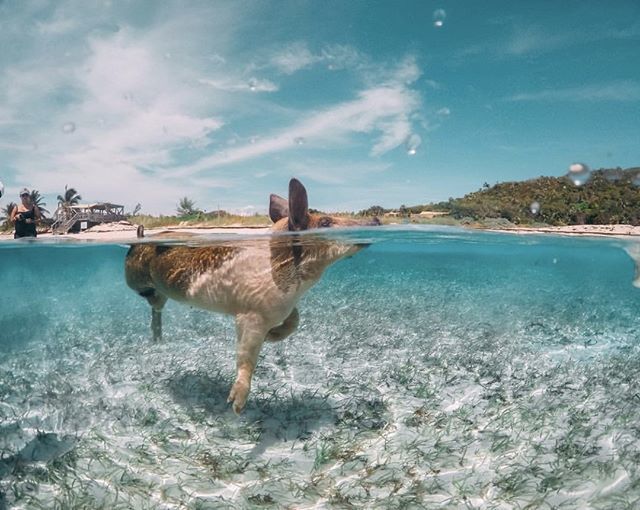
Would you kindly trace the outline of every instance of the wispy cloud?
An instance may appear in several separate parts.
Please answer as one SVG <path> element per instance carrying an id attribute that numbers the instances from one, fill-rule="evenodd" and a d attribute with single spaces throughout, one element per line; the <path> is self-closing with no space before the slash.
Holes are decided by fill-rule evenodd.
<path id="1" fill-rule="evenodd" d="M 404 87 L 383 86 L 362 91 L 355 100 L 343 103 L 314 114 L 284 130 L 255 142 L 231 148 L 204 158 L 177 171 L 178 175 L 185 176 L 227 165 L 253 159 L 277 152 L 299 148 L 300 145 L 321 146 L 330 143 L 338 146 L 343 145 L 350 135 L 358 133 L 379 133 L 369 153 L 373 156 L 379 156 L 403 144 L 411 133 L 411 123 L 409 119 L 412 113 L 420 107 L 419 95 Z"/>
<path id="2" fill-rule="evenodd" d="M 576 46 L 607 40 L 627 40 L 640 39 L 640 22 L 623 29 L 603 26 L 598 30 L 586 30 L 581 26 L 566 26 L 560 31 L 554 31 L 538 26 L 524 26 L 518 25 L 514 26 L 511 36 L 498 50 L 508 55 L 517 56 L 535 53 L 544 53 L 567 47 Z"/>
<path id="3" fill-rule="evenodd" d="M 179 33 L 184 20 L 179 14 L 141 32 L 123 24 L 111 32 L 95 31 L 89 26 L 69 39 L 67 32 L 80 29 L 74 18 L 61 23 L 54 13 L 52 20 L 45 20 L 35 25 L 35 33 L 48 40 L 55 40 L 62 49 L 52 60 L 38 50 L 8 64 L 0 80 L 1 96 L 3 103 L 0 131 L 4 139 L 0 147 L 5 163 L 14 169 L 11 182 L 37 187 L 44 194 L 56 195 L 66 183 L 75 187 L 89 200 L 101 199 L 134 204 L 141 201 L 148 212 L 159 212 L 180 193 L 199 194 L 194 183 L 171 181 L 166 169 L 176 162 L 180 154 L 199 150 L 209 143 L 209 135 L 222 127 L 224 122 L 216 110 L 217 103 L 233 103 L 219 94 L 203 94 L 203 85 L 197 83 L 195 69 L 171 58 L 167 50 L 166 33 Z M 209 179 L 208 187 L 225 186 L 226 182 L 218 179 L 217 183 Z"/>
<path id="4" fill-rule="evenodd" d="M 547 27 L 533 24 L 528 25 L 516 20 L 510 19 L 495 20 L 492 22 L 500 27 L 499 33 L 506 33 L 506 36 L 497 37 L 494 41 L 472 44 L 457 50 L 454 55 L 455 60 L 461 61 L 485 55 L 491 55 L 501 58 L 523 57 L 527 55 L 544 54 L 558 50 L 602 41 L 617 40 L 623 41 L 640 39 L 640 23 L 636 23 L 623 29 L 605 26 L 599 27 L 599 30 L 587 30 L 583 27 L 566 25 L 560 30 L 552 30 Z"/>
<path id="5" fill-rule="evenodd" d="M 43 34 L 62 34 L 72 31 L 76 26 L 76 21 L 72 19 L 59 18 L 50 21 L 44 22 L 37 22 L 36 25 L 38 31 Z"/>
<path id="6" fill-rule="evenodd" d="M 559 101 L 582 102 L 597 102 L 601 101 L 620 102 L 629 102 L 640 101 L 640 84 L 632 81 L 623 81 L 606 84 L 587 85 L 576 87 L 560 89 L 551 89 L 539 91 L 519 93 L 506 98 L 510 102 L 541 101 L 552 102 Z"/>
<path id="7" fill-rule="evenodd" d="M 294 160 L 288 163 L 285 168 L 291 175 L 298 176 L 306 180 L 324 184 L 345 186 L 365 177 L 375 178 L 376 174 L 382 173 L 392 168 L 392 164 L 388 162 L 378 161 L 336 161 L 320 158 L 305 158 Z"/>
<path id="8" fill-rule="evenodd" d="M 296 42 L 277 50 L 270 56 L 270 64 L 282 73 L 291 74 L 300 70 L 308 67 L 321 59 L 320 55 L 313 55 L 305 42 Z"/>
<path id="9" fill-rule="evenodd" d="M 279 90 L 279 86 L 269 80 L 252 77 L 246 80 L 242 79 L 231 79 L 227 77 L 225 77 L 218 79 L 204 79 L 197 80 L 202 84 L 207 85 L 217 90 L 235 92 L 243 91 L 260 92 L 274 92 Z"/>
<path id="10" fill-rule="evenodd" d="M 369 59 L 354 47 L 347 45 L 333 44 L 331 45 L 327 45 L 321 50 L 322 57 L 321 61 L 325 63 L 330 70 L 349 69 L 357 69 L 358 67 L 365 66 L 368 64 Z"/>
<path id="11" fill-rule="evenodd" d="M 537 52 L 544 52 L 553 50 L 560 47 L 572 44 L 578 41 L 575 33 L 571 31 L 567 31 L 560 33 L 551 33 L 535 26 L 521 27 L 514 30 L 512 35 L 507 41 L 505 45 L 501 46 L 500 50 L 509 55 L 517 56 Z"/>
<path id="12" fill-rule="evenodd" d="M 284 74 L 289 75 L 304 69 L 307 69 L 317 64 L 325 65 L 328 70 L 339 70 L 346 69 L 355 70 L 367 67 L 370 63 L 368 58 L 355 48 L 349 45 L 333 44 L 326 44 L 316 51 L 312 51 L 307 43 L 303 41 L 297 41 L 284 46 L 275 48 L 267 54 L 266 63 L 257 62 L 253 65 L 257 68 L 271 67 Z"/>
<path id="13" fill-rule="evenodd" d="M 0 157 L 5 168 L 2 179 L 10 190 L 27 184 L 54 198 L 66 184 L 76 187 L 86 199 L 118 201 L 130 207 L 141 201 L 144 212 L 166 212 L 180 196 L 189 195 L 205 207 L 212 191 L 245 185 L 256 171 L 273 171 L 268 156 L 278 155 L 280 169 L 315 151 L 368 151 L 373 166 L 333 164 L 336 169 L 317 178 L 335 180 L 351 166 L 353 173 L 382 164 L 376 158 L 404 144 L 413 131 L 422 105 L 415 83 L 422 71 L 414 58 L 408 57 L 392 65 L 385 61 L 375 61 L 354 47 L 329 42 L 313 47 L 303 40 L 289 44 L 270 43 L 263 52 L 237 50 L 248 30 L 241 5 L 203 2 L 187 10 L 178 2 L 156 3 L 152 15 L 133 3 L 105 3 L 95 10 L 73 0 L 65 0 L 43 13 L 31 3 L 16 3 L 2 13 L 9 16 L 0 22 L 0 46 L 16 48 L 13 52 L 0 54 Z M 316 94 L 315 87 L 304 87 L 305 98 L 293 109 L 278 93 L 302 70 L 313 70 L 305 79 L 325 78 L 331 70 L 343 70 L 350 75 L 337 94 Z M 205 171 L 251 161 L 251 168 L 239 165 L 226 172 L 209 173 Z M 56 47 L 56 52 L 42 51 L 43 47 Z M 311 174 L 299 166 L 300 176 Z"/>
<path id="14" fill-rule="evenodd" d="M 283 151 L 302 150 L 302 146 L 309 148 L 343 147 L 355 134 L 367 134 L 375 136 L 369 154 L 374 157 L 380 156 L 406 143 L 412 133 L 412 117 L 417 117 L 421 106 L 420 95 L 410 87 L 422 75 L 414 57 L 406 57 L 393 67 L 379 70 L 376 74 L 377 84 L 359 92 L 356 99 L 340 103 L 309 113 L 299 112 L 302 119 L 270 135 L 265 134 L 246 143 L 227 147 L 197 161 L 174 170 L 172 175 L 189 176 L 200 172 L 255 159 Z M 374 81 L 368 70 L 364 76 L 367 81 Z"/>

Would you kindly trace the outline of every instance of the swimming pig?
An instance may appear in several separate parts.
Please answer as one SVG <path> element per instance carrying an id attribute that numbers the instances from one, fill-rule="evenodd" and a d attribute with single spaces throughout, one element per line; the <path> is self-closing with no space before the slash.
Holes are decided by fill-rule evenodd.
<path id="1" fill-rule="evenodd" d="M 324 270 L 339 259 L 352 255 L 363 248 L 366 244 L 350 244 L 321 238 L 288 234 L 239 243 L 202 246 L 173 246 L 165 244 L 139 244 L 131 246 L 125 260 L 126 283 L 150 303 L 152 310 L 151 326 L 154 339 L 161 339 L 161 310 L 169 298 L 208 310 L 230 314 L 235 317 L 237 338 L 237 376 L 228 398 L 237 414 L 243 409 L 250 389 L 252 376 L 263 341 L 281 341 L 295 331 L 300 320 L 296 304 L 304 293 L 319 280 Z M 306 189 L 296 178 L 289 182 L 289 200 L 271 194 L 269 213 L 274 224 L 271 229 L 275 232 L 295 232 L 317 228 L 354 225 L 364 223 L 326 215 L 309 213 Z M 163 234 L 153 237 L 162 239 L 175 238 L 175 234 Z M 138 237 L 143 236 L 143 230 L 139 228 Z M 376 219 L 368 225 L 380 223 Z"/>

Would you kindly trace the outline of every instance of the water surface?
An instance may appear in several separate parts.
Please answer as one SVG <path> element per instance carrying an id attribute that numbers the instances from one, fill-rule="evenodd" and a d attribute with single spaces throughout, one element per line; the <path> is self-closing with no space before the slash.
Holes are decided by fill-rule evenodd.
<path id="1" fill-rule="evenodd" d="M 169 301 L 164 311 L 164 341 L 151 342 L 148 304 L 125 285 L 123 263 L 128 246 L 88 243 L 3 243 L 0 248 L 0 508 L 247 508 L 258 506 L 285 508 L 367 507 L 392 508 L 511 508 L 515 507 L 632 508 L 640 499 L 640 453 L 638 316 L 640 291 L 632 286 L 635 265 L 624 249 L 630 240 L 519 236 L 408 226 L 328 233 L 335 242 L 372 242 L 368 248 L 333 265 L 300 302 L 301 326 L 288 340 L 264 346 L 245 412 L 237 418 L 225 402 L 235 376 L 234 319 Z M 236 236 L 224 242 L 254 242 Z"/>

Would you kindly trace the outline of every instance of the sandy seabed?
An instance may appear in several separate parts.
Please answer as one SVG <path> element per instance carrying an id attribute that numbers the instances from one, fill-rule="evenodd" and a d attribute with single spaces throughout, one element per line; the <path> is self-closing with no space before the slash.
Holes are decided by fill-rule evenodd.
<path id="1" fill-rule="evenodd" d="M 170 302 L 164 311 L 165 342 L 150 341 L 148 304 L 126 288 L 122 276 L 123 246 L 136 238 L 133 225 L 116 232 L 90 232 L 66 237 L 79 240 L 50 247 L 44 238 L 36 251 L 6 243 L 3 285 L 5 298 L 15 295 L 15 289 L 38 288 L 38 299 L 12 301 L 0 317 L 0 333 L 10 337 L 0 354 L 0 508 L 207 509 L 286 508 L 290 509 L 547 508 L 637 508 L 640 501 L 640 436 L 637 413 L 640 354 L 636 325 L 640 295 L 631 285 L 633 266 L 620 248 L 628 243 L 541 235 L 538 239 L 433 229 L 412 239 L 409 228 L 387 229 L 370 248 L 334 266 L 301 301 L 302 324 L 291 339 L 264 347 L 246 411 L 237 418 L 225 401 L 235 375 L 235 331 L 232 318 Z M 179 229 L 215 235 L 267 233 L 267 229 Z"/>

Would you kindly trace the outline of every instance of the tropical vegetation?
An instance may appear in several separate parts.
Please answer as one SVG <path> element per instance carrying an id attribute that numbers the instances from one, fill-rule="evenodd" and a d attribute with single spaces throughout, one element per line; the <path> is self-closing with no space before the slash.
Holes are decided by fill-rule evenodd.
<path id="1" fill-rule="evenodd" d="M 558 225 L 581 224 L 625 224 L 640 225 L 640 167 L 625 169 L 601 169 L 591 172 L 590 177 L 584 184 L 576 185 L 568 176 L 558 177 L 541 177 L 525 181 L 490 184 L 484 183 L 481 189 L 459 198 L 451 198 L 447 201 L 409 206 L 403 204 L 394 210 L 398 216 L 415 220 L 415 216 L 424 210 L 447 212 L 448 216 L 418 221 L 443 224 L 462 223 L 490 224 L 498 227 L 513 224 L 541 224 Z M 166 216 L 158 218 L 148 217 L 137 217 L 136 222 L 143 218 L 143 222 L 160 226 L 175 224 L 176 220 L 205 226 L 240 225 L 265 225 L 270 223 L 266 216 L 233 216 L 223 211 L 204 212 L 195 206 L 195 201 L 184 196 L 179 202 L 177 209 L 178 217 Z M 382 217 L 391 210 L 377 204 L 356 213 L 336 213 L 348 217 L 356 216 Z"/>
<path id="2" fill-rule="evenodd" d="M 33 189 L 30 194 L 32 203 L 36 205 L 41 213 L 43 218 L 50 213 L 45 207 L 46 203 L 43 199 L 38 190 Z"/>
<path id="3" fill-rule="evenodd" d="M 8 204 L 0 209 L 0 222 L 2 222 L 4 229 L 13 228 L 13 223 L 11 220 L 11 212 L 14 210 L 12 209 L 18 205 L 14 202 L 9 202 Z"/>
<path id="4" fill-rule="evenodd" d="M 576 185 L 570 176 L 556 177 L 540 177 L 526 181 L 497 183 L 492 186 L 485 182 L 481 189 L 459 198 L 451 198 L 447 201 L 406 207 L 402 205 L 397 211 L 400 216 L 419 213 L 424 210 L 447 212 L 453 218 L 464 223 L 497 220 L 518 224 L 542 223 L 552 225 L 591 224 L 623 224 L 640 225 L 640 167 L 624 169 L 618 167 L 613 169 L 601 169 L 591 172 L 589 179 L 581 185 Z M 379 215 L 378 205 L 359 212 L 366 216 L 374 212 Z M 439 224 L 443 219 L 435 219 Z"/>
<path id="5" fill-rule="evenodd" d="M 74 187 L 70 188 L 65 184 L 65 190 L 63 194 L 57 196 L 58 205 L 64 207 L 69 207 L 78 204 L 82 198 Z"/>
<path id="6" fill-rule="evenodd" d="M 574 184 L 570 177 L 542 177 L 522 182 L 505 182 L 491 186 L 439 205 L 456 218 L 471 218 L 475 220 L 490 218 L 504 218 L 516 224 L 538 222 L 554 225 L 585 224 L 623 224 L 640 225 L 640 168 L 632 168 L 625 170 L 617 169 L 602 169 L 592 172 L 588 181 L 581 185 Z"/>
<path id="7" fill-rule="evenodd" d="M 201 211 L 195 208 L 195 201 L 185 196 L 180 199 L 176 210 L 179 216 L 182 217 L 198 215 Z"/>
<path id="8" fill-rule="evenodd" d="M 502 224 L 529 224 L 536 223 L 554 225 L 587 224 L 625 224 L 640 225 L 640 167 L 624 169 L 619 168 L 594 170 L 587 181 L 578 185 L 569 176 L 557 177 L 540 177 L 526 181 L 497 183 L 492 186 L 486 183 L 477 191 L 441 202 L 410 206 L 402 205 L 394 210 L 397 216 L 409 217 L 425 210 L 447 212 L 448 216 L 419 221 L 447 224 L 455 223 Z M 257 214 L 250 216 L 233 215 L 223 210 L 205 211 L 197 208 L 194 200 L 185 196 L 178 201 L 175 216 L 153 216 L 140 214 L 141 207 L 138 203 L 133 212 L 126 213 L 130 220 L 150 228 L 181 224 L 207 227 L 226 226 L 265 226 L 271 223 L 268 216 Z M 82 198 L 75 188 L 66 186 L 63 194 L 57 197 L 59 206 L 63 207 L 78 204 Z M 334 213 L 346 217 L 360 216 L 381 217 L 391 211 L 377 204 L 356 213 Z M 10 215 L 15 203 L 10 202 L 0 210 L 0 222 L 4 222 L 4 229 L 12 227 Z M 45 203 L 37 190 L 32 190 L 31 197 L 43 214 L 48 214 Z"/>
<path id="9" fill-rule="evenodd" d="M 15 202 L 9 202 L 8 204 L 0 209 L 0 222 L 2 225 L 3 230 L 9 230 L 13 228 L 13 223 L 11 220 L 11 213 L 17 205 Z M 46 203 L 38 190 L 33 189 L 30 193 L 31 200 L 39 209 L 44 220 L 49 213 L 49 212 L 46 208 Z"/>

